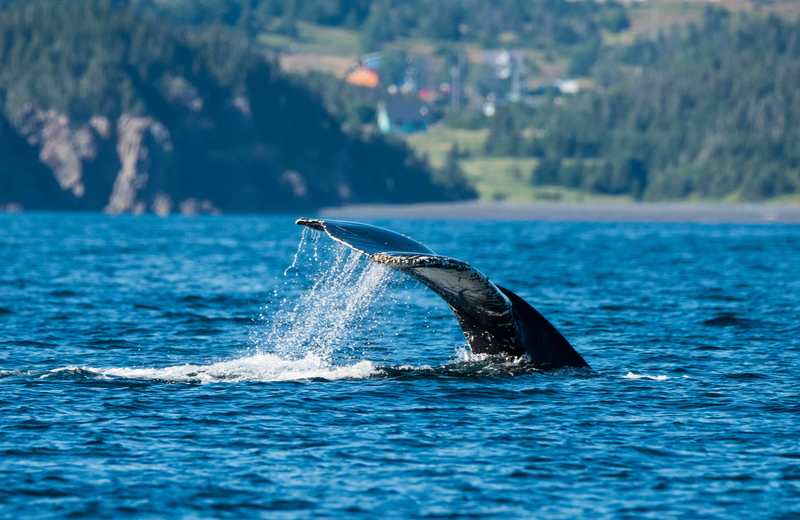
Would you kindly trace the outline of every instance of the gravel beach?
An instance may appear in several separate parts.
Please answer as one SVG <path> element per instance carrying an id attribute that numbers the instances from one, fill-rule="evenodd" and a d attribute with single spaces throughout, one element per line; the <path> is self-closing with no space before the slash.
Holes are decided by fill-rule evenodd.
<path id="1" fill-rule="evenodd" d="M 318 213 L 319 217 L 334 218 L 419 218 L 442 219 L 504 220 L 608 221 L 739 223 L 800 223 L 800 205 L 721 204 L 657 203 L 604 204 L 598 203 L 546 203 L 469 202 L 465 203 L 431 203 L 402 205 L 384 204 L 370 204 L 323 208 Z"/>

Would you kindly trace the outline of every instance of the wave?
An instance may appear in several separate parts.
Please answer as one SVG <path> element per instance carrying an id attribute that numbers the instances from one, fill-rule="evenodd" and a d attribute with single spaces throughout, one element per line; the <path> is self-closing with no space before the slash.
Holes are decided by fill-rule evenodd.
<path id="1" fill-rule="evenodd" d="M 36 375 L 39 379 L 60 380 L 84 380 L 88 379 L 152 381 L 157 382 L 201 384 L 220 383 L 310 381 L 357 380 L 376 378 L 406 380 L 446 378 L 450 379 L 471 378 L 504 378 L 535 374 L 554 376 L 571 376 L 590 377 L 598 375 L 591 370 L 577 369 L 560 369 L 545 371 L 526 363 L 523 358 L 510 358 L 499 356 L 475 355 L 466 350 L 460 350 L 456 358 L 441 365 L 433 366 L 425 364 L 418 366 L 408 364 L 393 366 L 380 366 L 369 360 L 354 361 L 348 364 L 334 364 L 324 357 L 311 353 L 297 359 L 289 359 L 273 354 L 260 353 L 207 365 L 186 364 L 157 368 L 104 368 L 69 366 L 47 371 L 43 373 L 34 371 L 0 372 L 0 378 L 24 375 Z M 652 377 L 627 374 L 629 378 Z M 667 376 L 656 376 L 657 381 Z"/>
<path id="2" fill-rule="evenodd" d="M 633 372 L 629 372 L 621 378 L 630 379 L 647 379 L 657 381 L 662 381 L 670 379 L 670 377 L 665 375 L 656 375 L 638 374 L 634 374 Z"/>
<path id="3" fill-rule="evenodd" d="M 499 377 L 503 378 L 536 373 L 552 375 L 592 375 L 591 370 L 561 369 L 544 371 L 519 358 L 473 354 L 466 348 L 459 349 L 456 358 L 437 366 L 421 365 L 380 366 L 369 360 L 360 360 L 350 357 L 359 345 L 382 336 L 386 328 L 383 313 L 377 312 L 385 301 L 384 293 L 396 277 L 394 272 L 384 266 L 367 261 L 358 253 L 338 244 L 323 247 L 305 231 L 293 263 L 284 274 L 291 274 L 284 289 L 290 296 L 278 302 L 275 310 L 264 306 L 259 325 L 250 330 L 251 355 L 205 365 L 188 363 L 160 368 L 99 368 L 70 366 L 37 374 L 39 378 L 56 380 L 115 379 L 208 384 L 215 383 L 354 380 L 382 377 L 391 379 Z M 188 317 L 194 319 L 207 319 L 189 312 L 167 312 L 172 317 Z M 198 301 L 199 297 L 186 297 L 190 302 Z"/>
<path id="4" fill-rule="evenodd" d="M 174 382 L 211 383 L 226 382 L 260 382 L 318 380 L 367 379 L 381 372 L 372 362 L 365 360 L 349 365 L 334 365 L 318 355 L 311 353 L 300 359 L 287 359 L 271 354 L 262 353 L 233 360 L 220 362 L 209 365 L 199 365 L 189 364 L 159 368 L 122 368 L 100 369 L 89 368 L 88 370 L 99 373 L 106 377 L 143 380 L 152 380 Z"/>

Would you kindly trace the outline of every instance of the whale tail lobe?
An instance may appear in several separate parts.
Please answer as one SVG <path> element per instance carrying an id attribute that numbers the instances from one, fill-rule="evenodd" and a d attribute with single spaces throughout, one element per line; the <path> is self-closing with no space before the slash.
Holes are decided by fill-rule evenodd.
<path id="1" fill-rule="evenodd" d="M 436 254 L 425 246 L 401 234 L 375 226 L 351 222 L 302 218 L 295 223 L 326 233 L 333 239 L 369 257 L 375 262 L 404 273 L 421 282 L 441 297 L 452 308 L 473 353 L 502 354 L 517 356 L 527 355 L 531 362 L 542 368 L 583 367 L 589 366 L 556 328 L 530 305 L 511 291 L 496 285 L 486 276 L 466 262 Z"/>

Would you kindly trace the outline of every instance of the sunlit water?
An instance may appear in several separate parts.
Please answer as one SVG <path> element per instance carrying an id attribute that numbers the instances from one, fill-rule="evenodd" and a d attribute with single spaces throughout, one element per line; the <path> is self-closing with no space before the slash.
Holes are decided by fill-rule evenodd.
<path id="1" fill-rule="evenodd" d="M 467 260 L 498 283 L 522 295 L 559 328 L 593 368 L 540 373 L 517 361 L 471 356 L 450 309 L 430 291 L 280 217 L 158 218 L 68 214 L 0 214 L 0 518 L 184 517 L 189 518 L 411 517 L 552 518 L 800 518 L 800 228 L 793 226 L 695 225 L 616 223 L 380 221 L 374 223 L 408 234 L 440 253 Z"/>

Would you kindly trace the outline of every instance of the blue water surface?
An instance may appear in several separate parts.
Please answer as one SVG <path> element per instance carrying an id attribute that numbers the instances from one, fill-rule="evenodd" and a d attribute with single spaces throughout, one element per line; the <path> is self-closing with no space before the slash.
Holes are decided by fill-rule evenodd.
<path id="1" fill-rule="evenodd" d="M 442 254 L 466 260 L 498 283 L 518 293 L 555 324 L 593 368 L 539 373 L 513 361 L 473 357 L 449 308 L 429 290 L 356 255 L 283 216 L 168 217 L 27 213 L 0 217 L 0 518 L 447 518 L 800 518 L 800 384 L 800 226 L 775 225 L 379 220 L 373 223 L 407 234 Z"/>

